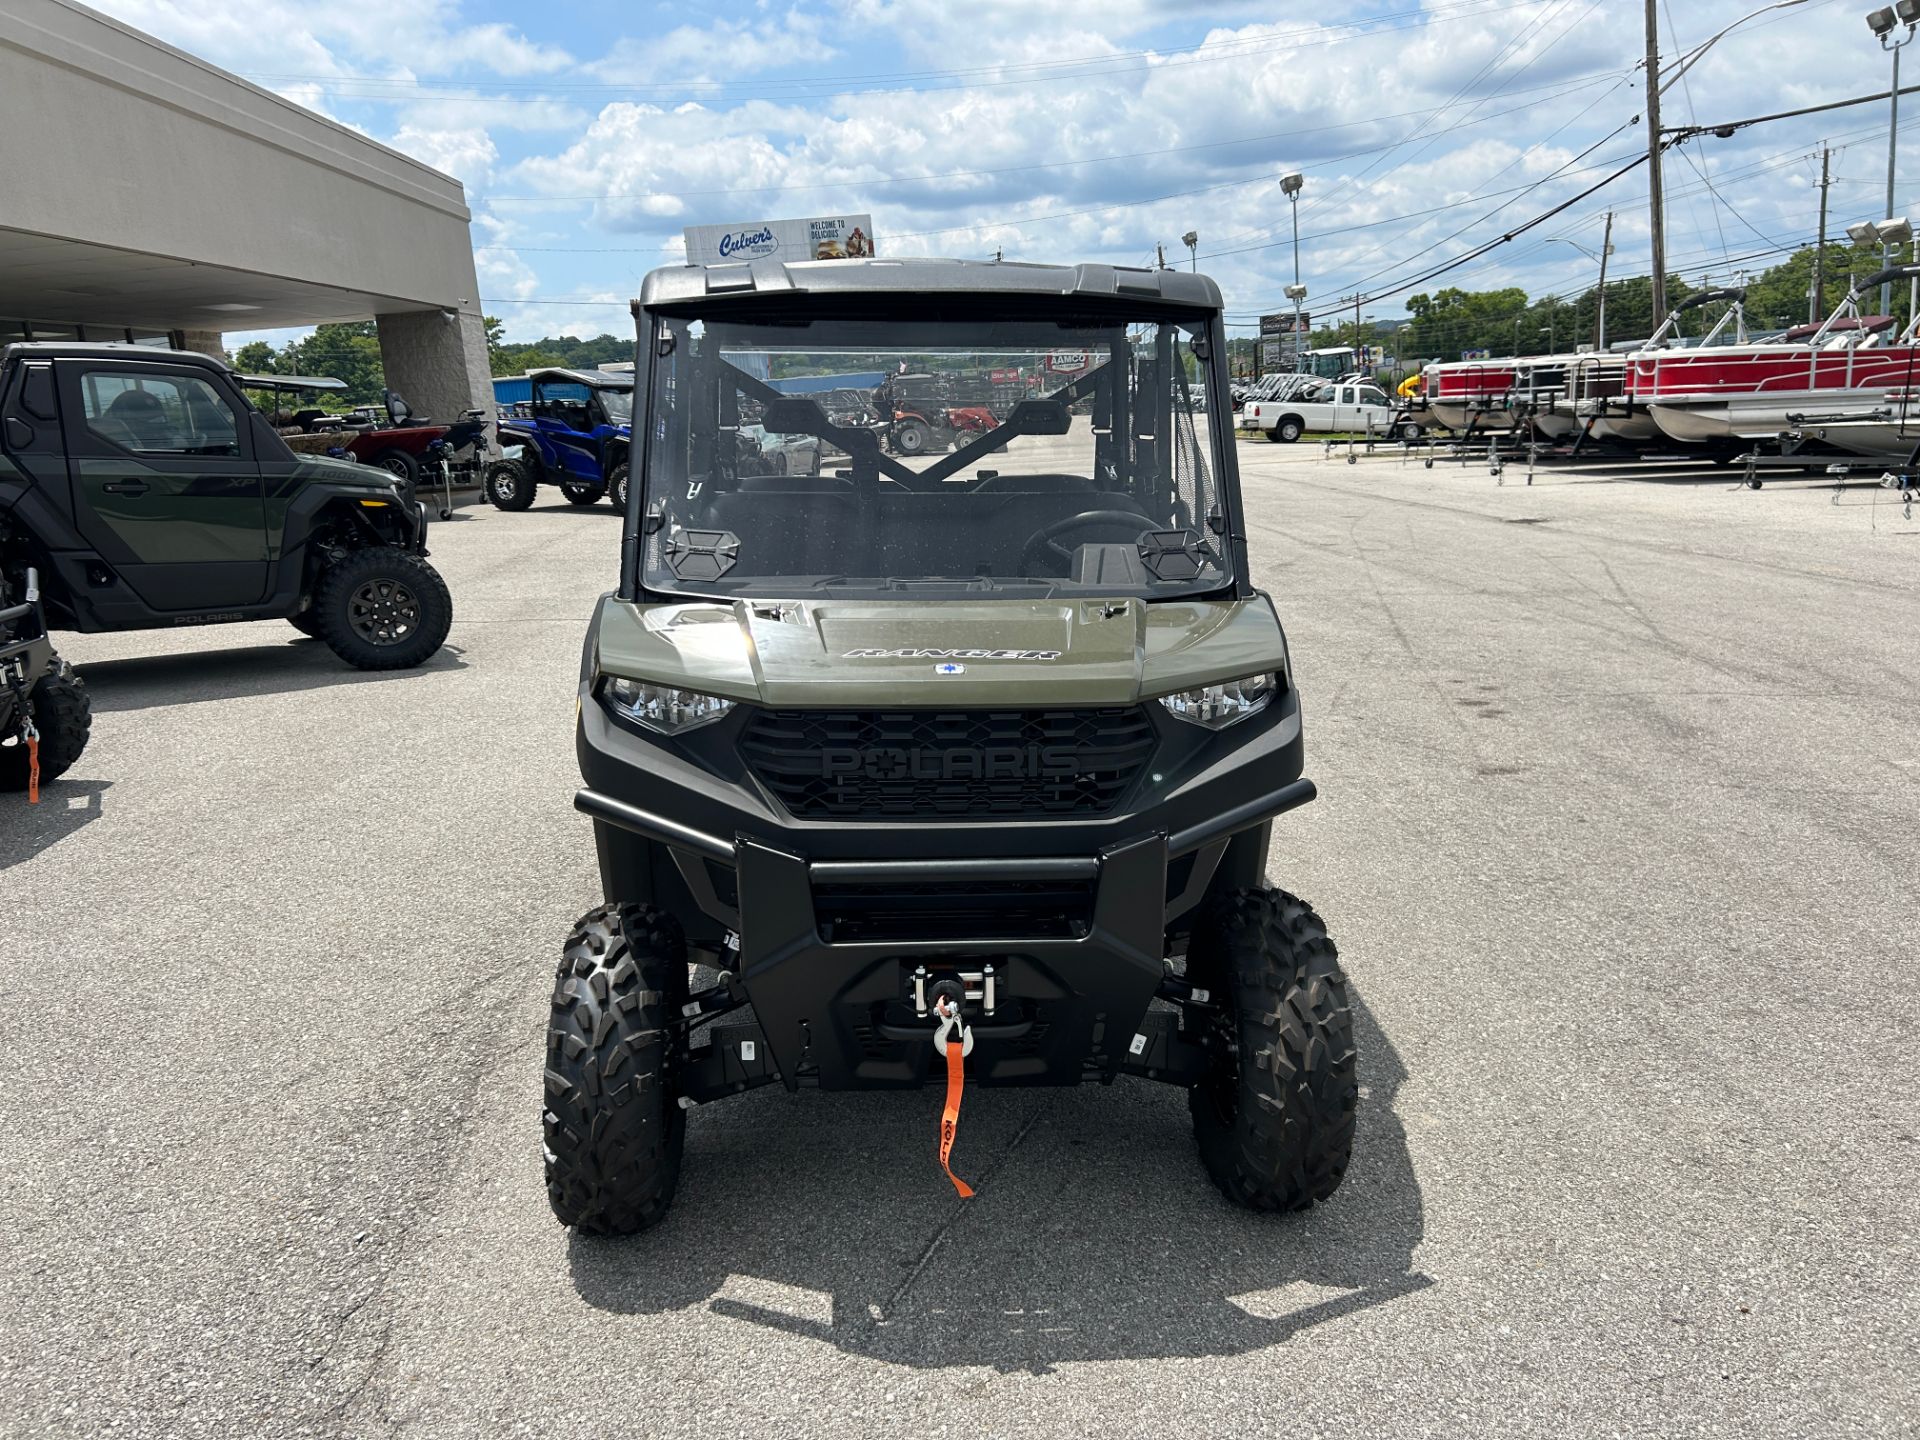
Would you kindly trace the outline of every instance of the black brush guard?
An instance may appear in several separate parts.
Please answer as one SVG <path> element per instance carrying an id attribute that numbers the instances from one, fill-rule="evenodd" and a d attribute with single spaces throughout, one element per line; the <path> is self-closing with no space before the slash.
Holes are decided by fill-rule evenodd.
<path id="1" fill-rule="evenodd" d="M 915 1012 L 911 997 L 916 969 L 935 982 L 993 967 L 998 1003 L 992 1013 L 968 1012 L 977 1044 L 968 1061 L 969 1078 L 989 1084 L 1070 1084 L 1126 1072 L 1188 1084 L 1198 1076 L 1205 1056 L 1180 1029 L 1177 1009 L 1151 1009 L 1155 995 L 1187 998 L 1177 981 L 1169 991 L 1163 956 L 1167 920 L 1199 900 L 1233 835 L 1310 801 L 1316 788 L 1303 777 L 1172 834 L 1153 832 L 1086 856 L 880 860 L 812 860 L 743 834 L 728 841 L 591 789 L 578 792 L 575 806 L 596 819 L 668 846 L 684 869 L 717 861 L 735 872 L 740 917 L 738 981 L 689 1002 L 690 1023 L 751 1003 L 757 1023 L 712 1023 L 689 1053 L 680 1088 L 691 1104 L 780 1079 L 791 1090 L 804 1082 L 828 1089 L 918 1087 L 934 1061 L 931 1021 Z M 832 940 L 836 927 L 821 920 L 858 897 L 865 916 L 888 915 L 886 893 L 941 898 L 1027 889 L 1047 893 L 1078 886 L 1086 896 L 1083 922 L 1057 926 L 1053 933 L 989 933 L 948 925 L 840 929 L 858 938 Z M 1180 895 L 1168 897 L 1169 861 L 1192 854 Z"/>

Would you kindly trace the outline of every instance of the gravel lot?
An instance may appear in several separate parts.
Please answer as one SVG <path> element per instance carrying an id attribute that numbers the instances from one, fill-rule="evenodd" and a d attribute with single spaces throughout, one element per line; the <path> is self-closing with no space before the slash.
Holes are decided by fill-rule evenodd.
<path id="1" fill-rule="evenodd" d="M 539 1171 L 540 1034 L 559 940 L 597 894 L 588 823 L 573 812 L 572 685 L 585 618 L 617 568 L 612 512 L 467 510 L 432 542 L 457 604 L 449 650 L 420 673 L 365 678 L 281 624 L 64 640 L 96 697 L 93 747 L 36 812 L 0 799 L 0 882 L 10 915 L 0 1030 L 0 1431 L 10 1435 L 1741 1435 L 1901 1435 L 1920 1427 L 1920 1117 L 1915 1078 L 1920 995 L 1920 758 L 1911 735 L 1920 692 L 1920 529 L 1880 492 L 1789 483 L 1736 492 L 1723 471 L 1655 482 L 1604 470 L 1496 485 L 1483 467 L 1325 463 L 1316 448 L 1241 444 L 1257 569 L 1289 625 L 1321 800 L 1278 826 L 1274 878 L 1315 900 L 1341 944 L 1360 1014 L 1364 1095 L 1357 1165 L 1331 1204 L 1289 1219 L 1237 1213 L 1204 1180 L 1180 1094 L 1154 1085 L 970 1094 L 955 1161 L 981 1194 L 957 1203 L 933 1158 L 940 1097 L 759 1092 L 694 1115 L 679 1205 L 663 1228 L 623 1243 L 574 1239 L 549 1217 Z"/>

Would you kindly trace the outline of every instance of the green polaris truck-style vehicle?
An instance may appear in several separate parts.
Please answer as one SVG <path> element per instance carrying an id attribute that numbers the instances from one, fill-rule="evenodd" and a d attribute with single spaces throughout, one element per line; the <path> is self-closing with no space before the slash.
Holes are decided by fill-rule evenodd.
<path id="1" fill-rule="evenodd" d="M 1206 277 L 1170 271 L 909 260 L 682 267 L 653 272 L 634 308 L 638 331 L 634 478 L 618 590 L 602 599 L 584 646 L 577 743 L 606 902 L 577 923 L 559 967 L 546 1044 L 544 1125 L 548 1195 L 560 1220 L 589 1231 L 631 1233 L 661 1218 L 676 1188 L 688 1108 L 767 1083 L 835 1089 L 947 1085 L 936 1153 L 948 1163 L 964 1085 L 1061 1085 L 1133 1075 L 1187 1088 L 1201 1161 L 1229 1199 L 1260 1210 L 1295 1210 L 1334 1193 L 1350 1160 L 1357 1092 L 1351 1015 L 1334 944 L 1309 904 L 1266 883 L 1273 820 L 1313 798 L 1288 647 L 1274 604 L 1249 575 L 1218 288 Z M 1045 376 L 992 427 L 940 455 L 890 455 L 873 429 L 838 426 L 815 400 L 769 384 L 794 375 L 984 369 Z M 736 438 L 745 412 L 771 436 L 812 437 L 845 459 L 812 476 L 765 472 Z M 690 961 L 718 981 L 693 987 Z"/>
<path id="2" fill-rule="evenodd" d="M 380 670 L 417 667 L 441 648 L 452 618 L 446 584 L 425 558 L 426 513 L 385 470 L 328 457 L 295 454 L 245 397 L 233 372 L 209 356 L 132 345 L 57 343 L 13 344 L 0 353 L 0 569 L 38 571 L 47 621 L 53 628 L 95 632 L 284 618 L 358 668 Z"/>

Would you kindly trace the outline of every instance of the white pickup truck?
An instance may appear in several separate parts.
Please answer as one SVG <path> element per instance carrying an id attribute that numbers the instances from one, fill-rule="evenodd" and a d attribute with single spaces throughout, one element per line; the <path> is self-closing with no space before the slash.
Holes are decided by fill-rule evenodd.
<path id="1" fill-rule="evenodd" d="M 1264 433 L 1268 441 L 1292 443 L 1307 434 L 1367 434 L 1386 439 L 1418 439 L 1425 431 L 1420 422 L 1407 417 L 1379 386 L 1367 381 L 1341 381 L 1305 388 L 1286 398 L 1250 400 L 1241 409 L 1238 428 L 1243 431 Z"/>

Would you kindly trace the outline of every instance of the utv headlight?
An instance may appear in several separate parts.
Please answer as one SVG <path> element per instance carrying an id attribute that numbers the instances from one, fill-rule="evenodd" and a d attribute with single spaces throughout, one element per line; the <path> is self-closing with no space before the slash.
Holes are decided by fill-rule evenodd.
<path id="1" fill-rule="evenodd" d="M 1264 709 L 1276 689 L 1275 676 L 1269 672 L 1238 680 L 1160 696 L 1160 703 L 1176 718 L 1214 730 L 1223 729 Z"/>
<path id="2" fill-rule="evenodd" d="M 684 689 L 614 677 L 608 679 L 602 691 L 604 702 L 618 715 L 662 734 L 675 734 L 715 721 L 728 713 L 736 703 L 732 700 Z"/>

